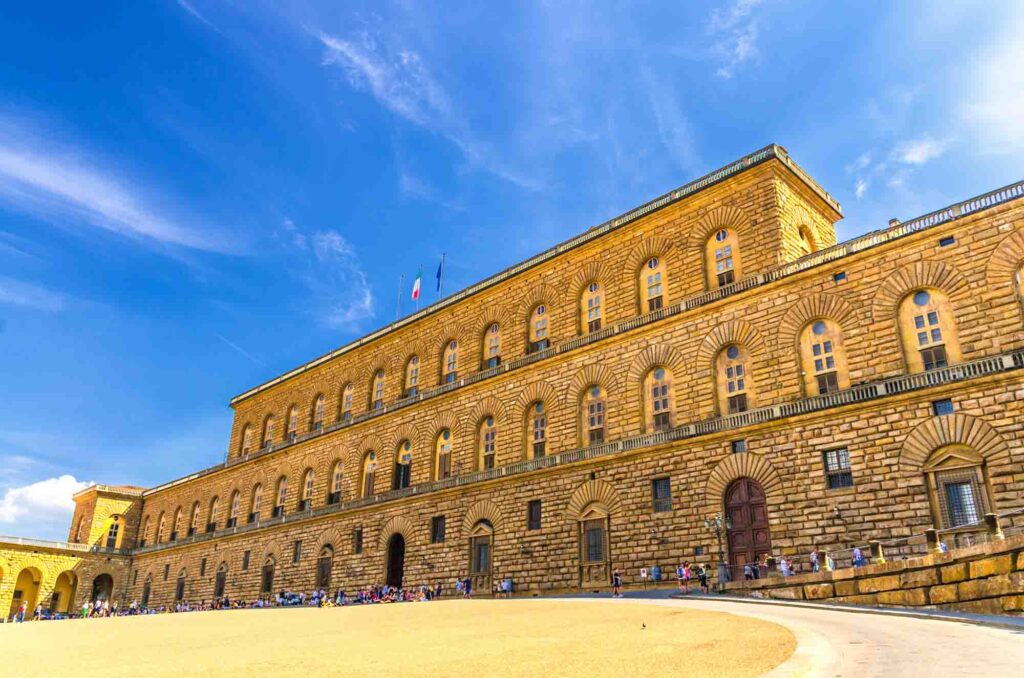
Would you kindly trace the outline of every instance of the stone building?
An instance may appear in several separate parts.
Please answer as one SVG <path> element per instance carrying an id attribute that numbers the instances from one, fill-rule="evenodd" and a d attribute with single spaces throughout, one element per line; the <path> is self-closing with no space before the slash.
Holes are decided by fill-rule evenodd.
<path id="1" fill-rule="evenodd" d="M 607 586 L 613 567 L 635 584 L 641 567 L 689 561 L 716 563 L 720 535 L 725 556 L 734 568 L 768 553 L 792 555 L 941 528 L 952 542 L 969 539 L 984 514 L 1024 507 L 1024 292 L 1024 183 L 1012 186 L 837 245 L 834 224 L 841 216 L 839 204 L 774 144 L 234 398 L 235 419 L 224 463 L 150 489 L 96 487 L 79 495 L 66 549 L 81 548 L 82 583 L 106 562 L 114 597 L 156 604 L 225 597 L 249 599 L 276 590 L 353 589 L 375 583 L 442 584 L 470 575 L 480 592 L 509 577 L 520 594 Z M 55 592 L 60 568 L 42 546 L 29 567 L 25 547 L 0 543 L 0 607 L 19 585 L 24 567 L 35 568 L 41 600 Z M 77 586 L 78 601 L 96 588 Z M 707 526 L 723 515 L 721 533 Z"/>

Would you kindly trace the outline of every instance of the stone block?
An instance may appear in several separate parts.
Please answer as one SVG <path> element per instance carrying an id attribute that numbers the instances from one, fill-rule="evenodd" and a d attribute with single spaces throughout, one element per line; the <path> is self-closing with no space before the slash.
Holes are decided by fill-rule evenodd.
<path id="1" fill-rule="evenodd" d="M 1013 560 L 1010 554 L 1002 555 L 975 561 L 969 562 L 969 577 L 973 579 L 1008 573 L 1013 570 Z"/>
<path id="2" fill-rule="evenodd" d="M 908 571 L 901 575 L 901 588 L 912 588 L 935 585 L 939 583 L 938 572 L 935 568 L 927 568 L 925 569 Z"/>
<path id="3" fill-rule="evenodd" d="M 964 581 L 968 576 L 968 569 L 966 563 L 958 563 L 950 565 L 944 566 L 940 568 L 940 578 L 943 583 L 950 583 Z"/>
<path id="4" fill-rule="evenodd" d="M 900 588 L 900 575 L 887 575 L 889 576 L 875 577 L 858 581 L 858 593 L 877 593 L 881 591 L 895 590 Z"/>
<path id="5" fill-rule="evenodd" d="M 1010 574 L 997 575 L 981 579 L 964 581 L 958 584 L 958 595 L 961 601 L 966 601 L 1012 594 L 1017 594 L 1024 590 L 1024 572 L 1015 572 Z"/>
<path id="6" fill-rule="evenodd" d="M 877 597 L 878 603 L 884 605 L 907 606 L 922 606 L 928 604 L 928 597 L 924 588 L 916 588 L 918 589 L 887 591 L 879 593 Z"/>
<path id="7" fill-rule="evenodd" d="M 857 594 L 857 582 L 852 580 L 834 582 L 835 595 L 839 596 L 852 596 Z"/>
<path id="8" fill-rule="evenodd" d="M 835 592 L 832 583 L 823 583 L 821 584 L 811 584 L 803 587 L 803 593 L 805 598 L 811 600 L 816 600 L 825 599 L 833 597 Z"/>
<path id="9" fill-rule="evenodd" d="M 1017 555 L 1015 570 L 1024 570 L 1024 551 L 1019 552 Z"/>
<path id="10" fill-rule="evenodd" d="M 770 598 L 788 600 L 799 600 L 803 599 L 803 591 L 801 587 L 787 587 L 785 588 L 771 589 L 763 592 Z"/>
<path id="11" fill-rule="evenodd" d="M 932 604 L 940 604 L 957 602 L 959 600 L 957 588 L 957 583 L 948 584 L 933 586 L 929 589 L 929 599 Z"/>
<path id="12" fill-rule="evenodd" d="M 1013 596 L 1007 596 L 1000 598 L 1001 605 L 1004 612 L 1024 612 L 1024 595 L 1015 595 Z"/>

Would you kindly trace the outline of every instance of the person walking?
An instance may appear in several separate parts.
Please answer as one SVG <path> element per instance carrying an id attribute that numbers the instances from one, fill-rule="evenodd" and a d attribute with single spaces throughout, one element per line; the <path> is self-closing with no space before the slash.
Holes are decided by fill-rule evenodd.
<path id="1" fill-rule="evenodd" d="M 681 562 L 676 569 L 676 573 L 679 591 L 681 594 L 686 592 L 684 588 L 684 567 Z"/>
<path id="2" fill-rule="evenodd" d="M 19 623 L 23 623 L 26 614 L 27 608 L 27 602 L 23 600 L 19 605 L 16 620 Z"/>
<path id="3" fill-rule="evenodd" d="M 621 598 L 622 596 L 621 590 L 622 586 L 621 574 L 617 568 L 613 572 L 612 578 L 613 590 L 613 598 Z"/>
<path id="4" fill-rule="evenodd" d="M 853 564 L 855 568 L 863 567 L 866 563 L 862 552 L 860 548 L 855 545 L 852 552 L 853 560 Z"/>
<path id="5" fill-rule="evenodd" d="M 816 573 L 820 571 L 819 558 L 818 552 L 815 547 L 810 554 L 810 559 L 812 571 Z"/>
<path id="6" fill-rule="evenodd" d="M 704 594 L 709 594 L 708 576 L 706 566 L 702 565 L 698 565 L 697 573 L 701 589 Z"/>

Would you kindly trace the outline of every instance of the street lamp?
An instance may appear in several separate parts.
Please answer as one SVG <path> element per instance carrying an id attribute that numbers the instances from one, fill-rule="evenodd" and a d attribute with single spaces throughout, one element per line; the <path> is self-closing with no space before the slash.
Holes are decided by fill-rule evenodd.
<path id="1" fill-rule="evenodd" d="M 718 546 L 718 589 L 720 593 L 724 592 L 724 583 L 728 580 L 729 576 L 728 569 L 725 562 L 722 539 L 722 533 L 723 523 L 726 530 L 731 529 L 731 520 L 727 517 L 723 520 L 721 514 L 716 514 L 712 519 L 704 518 L 704 524 L 706 529 L 716 535 Z"/>

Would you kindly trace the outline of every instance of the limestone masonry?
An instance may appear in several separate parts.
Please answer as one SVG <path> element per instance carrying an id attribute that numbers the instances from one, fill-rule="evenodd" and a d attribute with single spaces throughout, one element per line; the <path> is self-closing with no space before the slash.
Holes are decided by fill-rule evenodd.
<path id="1" fill-rule="evenodd" d="M 680 561 L 718 564 L 718 515 L 723 555 L 733 570 L 769 555 L 805 560 L 812 548 L 836 551 L 875 540 L 898 540 L 934 528 L 953 551 L 985 534 L 984 514 L 1002 514 L 1007 529 L 1020 525 L 1024 498 L 1024 182 L 837 245 L 834 227 L 841 207 L 777 146 L 769 146 L 440 302 L 232 399 L 234 421 L 225 462 L 154 488 L 95 486 L 78 494 L 67 543 L 0 538 L 0 611 L 14 609 L 23 599 L 62 611 L 99 597 L 154 606 L 224 597 L 249 600 L 278 590 L 345 589 L 375 584 L 452 586 L 454 578 L 470 576 L 481 594 L 510 578 L 517 594 L 607 587 L 616 567 L 628 585 L 639 584 L 640 568 L 659 565 L 670 573 Z"/>

